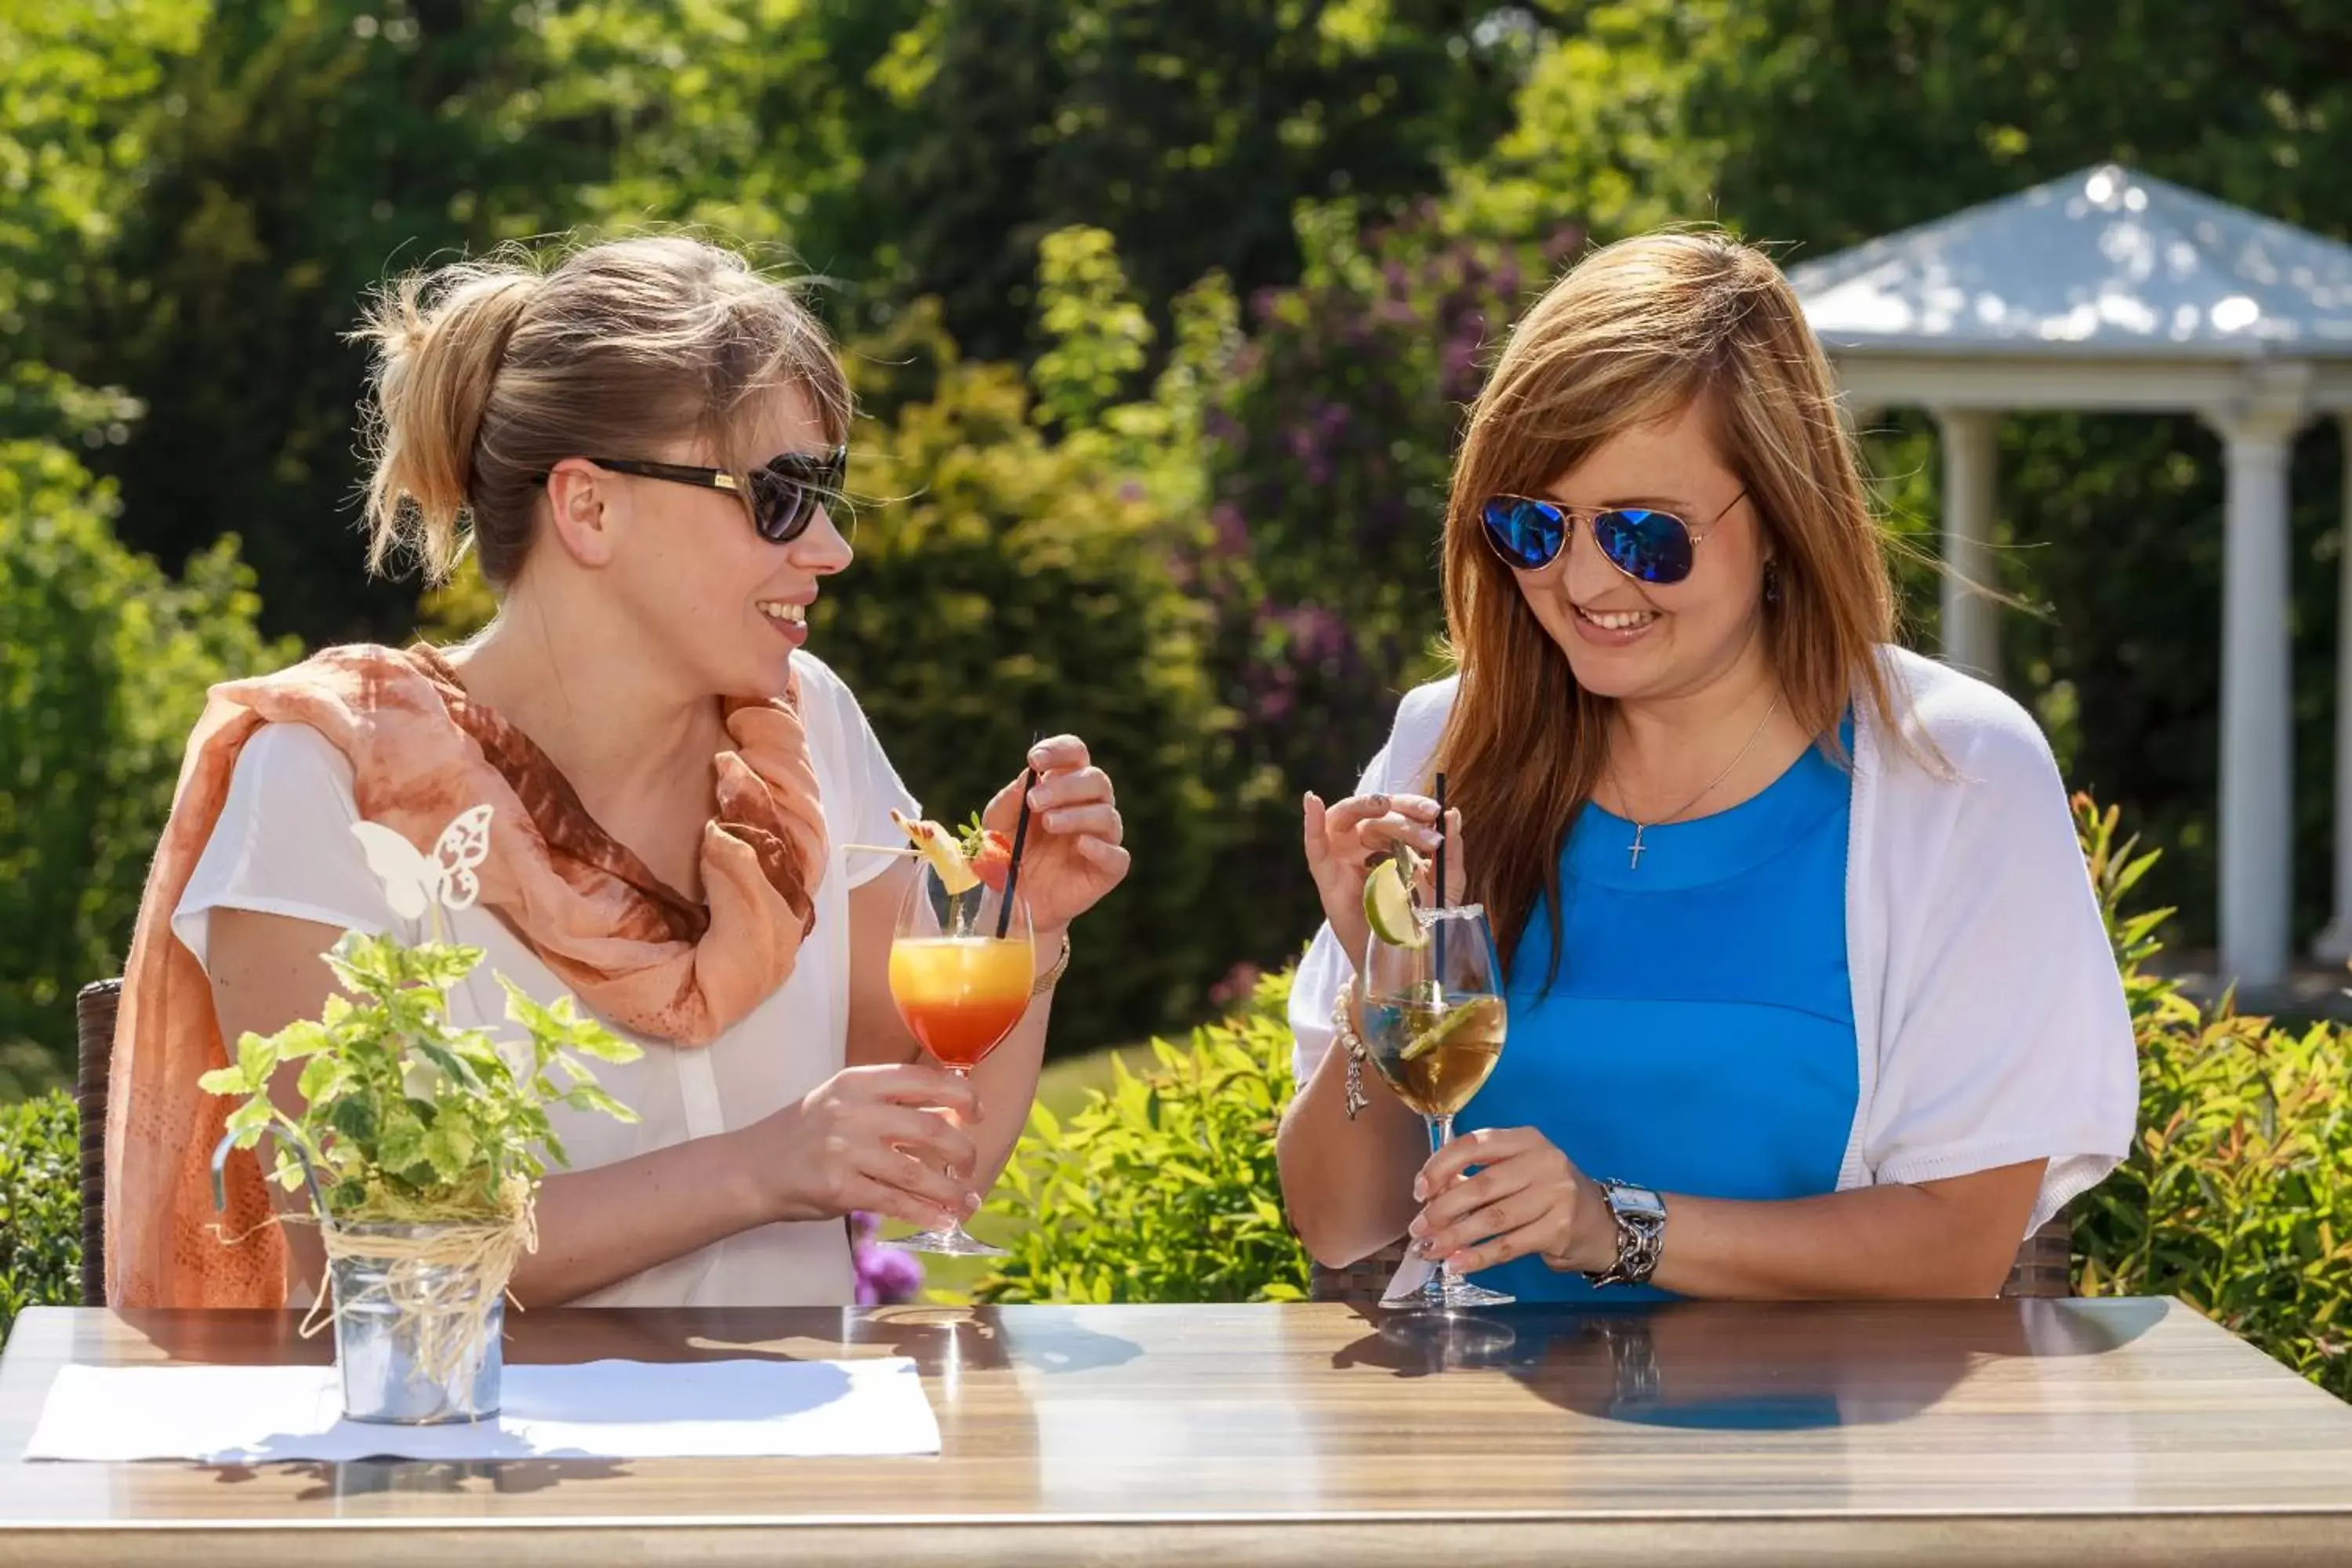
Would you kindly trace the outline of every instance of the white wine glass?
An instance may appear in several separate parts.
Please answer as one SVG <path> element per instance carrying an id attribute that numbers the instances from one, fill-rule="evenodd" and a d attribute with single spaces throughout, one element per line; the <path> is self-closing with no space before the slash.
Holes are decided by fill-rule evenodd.
<path id="1" fill-rule="evenodd" d="M 1433 1155 L 1452 1140 L 1454 1117 L 1483 1086 L 1497 1062 L 1507 1034 L 1507 1016 L 1491 931 L 1481 905 L 1412 910 L 1412 928 L 1404 942 L 1390 942 L 1376 931 L 1370 938 L 1362 966 L 1361 1037 L 1373 1064 L 1400 1100 L 1424 1118 Z M 1439 1265 L 1419 1287 L 1382 1298 L 1384 1306 L 1443 1310 L 1505 1304 L 1515 1298 L 1469 1282 Z"/>

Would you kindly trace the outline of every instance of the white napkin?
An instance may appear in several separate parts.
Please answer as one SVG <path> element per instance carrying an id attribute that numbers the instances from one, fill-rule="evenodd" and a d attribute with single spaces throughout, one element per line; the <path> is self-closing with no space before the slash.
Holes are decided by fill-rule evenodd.
<path id="1" fill-rule="evenodd" d="M 911 1360 L 896 1357 L 846 1362 L 724 1361 L 658 1363 L 611 1360 L 574 1365 L 509 1365 L 504 1369 L 500 1415 L 478 1423 L 428 1427 L 352 1423 L 341 1418 L 339 1374 L 333 1367 L 229 1366 L 100 1367 L 69 1364 L 60 1369 L 24 1456 L 27 1459 L 111 1460 L 176 1459 L 218 1464 L 385 1458 L 458 1461 L 513 1458 L 645 1458 L 694 1457 L 877 1457 L 933 1455 L 941 1447 L 939 1426 Z"/>

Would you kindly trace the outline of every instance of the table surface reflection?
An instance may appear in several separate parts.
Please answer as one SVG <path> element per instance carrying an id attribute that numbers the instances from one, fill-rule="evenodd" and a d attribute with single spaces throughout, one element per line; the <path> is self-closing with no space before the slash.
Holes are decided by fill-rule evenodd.
<path id="1" fill-rule="evenodd" d="M 1448 1321 L 1321 1305 L 542 1311 L 509 1317 L 509 1360 L 915 1357 L 944 1433 L 937 1459 L 299 1464 L 250 1468 L 24 1463 L 19 1456 L 59 1364 L 324 1363 L 331 1335 L 303 1341 L 294 1314 L 35 1310 L 21 1319 L 0 1365 L 0 1561 L 470 1562 L 494 1530 L 500 1562 L 919 1561 L 1480 1562 L 1780 1560 L 1829 1553 L 1927 1562 L 1987 1552 L 2011 1562 L 2308 1560 L 2352 1548 L 2352 1411 L 2181 1305 L 2153 1299 L 1915 1304 L 1673 1305 L 1605 1312 L 1517 1308 Z"/>

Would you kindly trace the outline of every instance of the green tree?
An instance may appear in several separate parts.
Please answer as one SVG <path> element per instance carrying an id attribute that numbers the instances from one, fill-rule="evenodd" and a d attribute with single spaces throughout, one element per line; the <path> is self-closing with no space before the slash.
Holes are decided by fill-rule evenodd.
<path id="1" fill-rule="evenodd" d="M 1297 200 L 1349 197 L 1378 208 L 1434 189 L 1445 160 L 1488 140 L 1503 124 L 1524 52 L 1517 32 L 1484 26 L 1492 7 L 1452 0 L 972 0 L 900 6 L 908 18 L 882 58 L 860 65 L 878 121 L 860 127 L 866 212 L 842 240 L 908 290 L 941 298 L 949 327 L 967 351 L 984 359 L 1024 357 L 1032 348 L 1033 264 L 1043 236 L 1081 223 L 1108 229 L 1154 316 L 1205 272 L 1223 270 L 1240 294 L 1295 279 L 1301 261 L 1290 217 Z"/>
<path id="2" fill-rule="evenodd" d="M 145 405 L 145 416 L 103 467 L 121 485 L 125 542 L 173 563 L 236 528 L 268 591 L 272 620 L 318 640 L 398 634 L 405 626 L 413 587 L 368 584 L 354 510 L 356 407 L 363 386 L 364 353 L 343 341 L 363 293 L 392 269 L 568 223 L 575 188 L 606 173 L 613 127 L 591 113 L 562 118 L 544 111 L 547 10 L 515 0 L 257 0 L 215 15 L 199 50 L 166 74 L 146 120 L 141 199 L 110 255 L 119 283 L 69 320 L 78 340 L 60 346 L 55 363 L 86 380 L 120 380 Z"/>
<path id="3" fill-rule="evenodd" d="M 48 363 L 55 353 L 77 346 L 67 326 L 91 299 L 104 297 L 117 286 L 110 250 L 141 196 L 149 163 L 144 125 L 164 77 L 196 47 L 211 9 L 205 0 L 60 0 L 56 4 L 14 7 L 0 20 L 0 437 L 54 437 L 100 444 L 126 440 L 139 405 L 118 387 L 84 386 Z M 100 366 L 98 382 L 114 380 Z"/>
<path id="4" fill-rule="evenodd" d="M 227 538 L 193 557 L 179 581 L 117 542 L 110 526 L 116 495 L 55 445 L 0 441 L 0 1097 L 71 1062 L 73 994 L 82 982 L 120 973 L 152 847 L 167 813 L 184 745 L 211 684 L 286 662 L 299 650 L 259 637 L 252 575 Z"/>

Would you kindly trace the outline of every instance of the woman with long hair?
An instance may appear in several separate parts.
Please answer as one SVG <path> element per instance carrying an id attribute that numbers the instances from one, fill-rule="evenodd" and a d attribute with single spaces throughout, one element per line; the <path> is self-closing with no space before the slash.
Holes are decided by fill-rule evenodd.
<path id="1" fill-rule="evenodd" d="M 220 687 L 197 731 L 143 903 L 125 984 L 108 1124 L 108 1295 L 118 1305 L 272 1305 L 315 1292 L 322 1262 L 316 1235 L 268 1226 L 270 1197 L 251 1153 L 231 1159 L 228 1212 L 215 1226 L 206 1165 L 227 1105 L 195 1087 L 231 1039 L 318 1016 L 335 984 L 320 956 L 343 931 L 395 927 L 352 824 L 375 820 L 428 848 L 451 816 L 480 804 L 495 808 L 478 903 L 452 916 L 451 939 L 485 948 L 488 959 L 449 997 L 452 1023 L 508 1031 L 499 974 L 543 1002 L 567 991 L 646 1051 L 600 1077 L 639 1121 L 554 1110 L 572 1167 L 547 1179 L 537 1200 L 538 1245 L 511 1284 L 524 1304 L 848 1304 L 854 1292 L 848 1214 L 869 1210 L 929 1226 L 970 1214 L 1025 1122 L 1070 923 L 1119 882 L 1129 864 L 1110 785 L 1076 737 L 1054 737 L 1013 759 L 985 820 L 1013 828 L 1024 763 L 1036 773 L 1020 884 L 1034 918 L 1037 967 L 1028 1012 L 967 1085 L 922 1058 L 888 992 L 888 952 L 913 863 L 855 847 L 902 843 L 891 814 L 920 815 L 846 685 L 806 649 L 809 607 L 853 560 L 839 511 L 851 398 L 825 334 L 792 289 L 717 246 L 670 236 L 460 263 L 402 279 L 375 301 L 362 335 L 373 346 L 371 563 L 414 553 L 438 580 L 469 547 L 500 605 L 494 623 L 459 648 L 330 648 L 286 672 Z"/>
<path id="2" fill-rule="evenodd" d="M 2022 1240 L 2126 1152 L 2137 1109 L 2132 1028 L 2049 745 L 2027 712 L 1993 688 L 1898 647 L 1888 563 L 1826 363 L 1783 276 L 1762 252 L 1711 233 L 1668 233 L 1619 243 L 1586 258 L 1517 324 L 1474 410 L 1454 478 L 1443 554 L 1453 676 L 1411 692 L 1355 796 L 1305 803 L 1305 846 L 1328 919 L 1298 973 L 1291 1005 L 1301 1090 L 1281 1130 L 1280 1172 L 1293 1222 L 1317 1258 L 1345 1265 L 1409 1235 L 1412 1254 L 1530 1300 L 1661 1291 L 1706 1297 L 1991 1295 Z M 1418 1119 L 1375 1081 L 1360 1119 L 1349 1110 L 1368 864 L 1399 846 L 1435 847 L 1434 772 L 1446 773 L 1457 863 L 1490 918 L 1506 973 L 1509 1043 L 1447 1149 L 1431 1155 Z"/>

